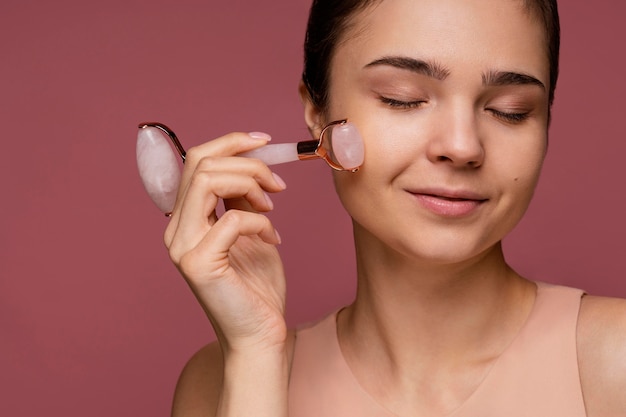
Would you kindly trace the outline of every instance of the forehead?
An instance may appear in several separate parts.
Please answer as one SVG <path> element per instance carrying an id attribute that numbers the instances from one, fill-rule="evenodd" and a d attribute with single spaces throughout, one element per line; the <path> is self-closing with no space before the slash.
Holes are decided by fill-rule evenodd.
<path id="1" fill-rule="evenodd" d="M 462 65 L 482 66 L 483 70 L 495 68 L 533 73 L 548 84 L 549 66 L 545 33 L 539 19 L 533 17 L 521 0 L 383 0 L 358 13 L 353 19 L 350 26 L 336 52 L 347 56 L 350 61 L 364 64 L 380 56 L 399 55 L 408 55 L 436 61 L 446 66 Z"/>

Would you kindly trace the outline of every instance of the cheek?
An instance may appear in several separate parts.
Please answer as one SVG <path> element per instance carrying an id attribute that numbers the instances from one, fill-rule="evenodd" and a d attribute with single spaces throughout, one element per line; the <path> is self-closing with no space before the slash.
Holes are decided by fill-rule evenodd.
<path id="1" fill-rule="evenodd" d="M 425 130 L 414 122 L 408 123 L 400 123 L 380 112 L 363 120 L 355 119 L 355 123 L 358 127 L 364 142 L 365 157 L 362 172 L 367 175 L 380 177 L 384 176 L 388 178 L 398 174 L 414 163 L 423 152 L 423 144 L 424 140 L 418 132 Z"/>
<path id="2" fill-rule="evenodd" d="M 389 184 L 383 180 L 388 177 L 388 173 L 383 166 L 374 163 L 378 158 L 372 158 L 368 161 L 366 156 L 366 160 L 360 170 L 355 173 L 333 171 L 333 180 L 336 192 L 343 206 L 351 217 L 359 223 L 366 216 L 378 209 L 382 209 L 381 205 L 390 198 L 385 194 L 388 190 Z"/>
<path id="3" fill-rule="evenodd" d="M 361 182 L 358 177 L 362 172 L 354 173 L 339 172 L 333 171 L 333 181 L 337 195 L 344 209 L 353 220 L 360 217 L 359 213 L 360 207 L 362 207 L 363 203 L 359 197 L 363 193 L 358 193 L 356 189 L 359 183 Z"/>
<path id="4" fill-rule="evenodd" d="M 378 205 L 387 198 L 392 191 L 394 179 L 408 169 L 415 163 L 418 151 L 406 149 L 406 135 L 396 127 L 390 126 L 382 120 L 378 120 L 377 124 L 362 123 L 358 124 L 364 143 L 365 158 L 361 168 L 357 173 L 334 172 L 334 181 L 337 192 L 343 204 L 347 208 L 365 205 L 369 202 L 373 205 Z"/>
<path id="5" fill-rule="evenodd" d="M 519 148 L 513 151 L 509 151 L 509 158 L 503 158 L 497 162 L 497 172 L 501 173 L 503 191 L 508 194 L 507 198 L 511 204 L 515 205 L 521 213 L 525 212 L 532 197 L 540 176 L 545 155 L 545 146 L 538 142 L 536 146 L 525 148 Z"/>

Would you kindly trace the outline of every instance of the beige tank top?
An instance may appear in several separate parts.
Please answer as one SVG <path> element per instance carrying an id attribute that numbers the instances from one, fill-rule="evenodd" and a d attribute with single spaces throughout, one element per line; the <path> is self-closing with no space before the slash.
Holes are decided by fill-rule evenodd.
<path id="1" fill-rule="evenodd" d="M 481 384 L 465 403 L 455 410 L 449 417 L 586 417 L 579 376 L 576 345 L 576 329 L 582 291 L 560 286 L 538 283 L 537 297 L 530 315 L 514 341 L 498 360 Z M 365 392 L 353 375 L 342 355 L 336 333 L 336 312 L 314 325 L 299 330 L 297 334 L 290 381 L 289 417 L 395 417 L 392 413 L 384 408 Z"/>

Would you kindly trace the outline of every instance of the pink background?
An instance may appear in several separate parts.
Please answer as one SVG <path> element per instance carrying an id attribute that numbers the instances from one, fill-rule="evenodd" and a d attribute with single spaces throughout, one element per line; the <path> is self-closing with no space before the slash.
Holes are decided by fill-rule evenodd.
<path id="1" fill-rule="evenodd" d="M 190 354 L 213 338 L 209 324 L 181 278 L 170 263 L 160 240 L 166 221 L 144 194 L 136 171 L 134 150 L 137 122 L 155 120 L 171 125 L 187 147 L 233 130 L 270 132 L 277 142 L 307 138 L 296 89 L 301 69 L 301 48 L 309 0 L 229 1 L 112 0 L 105 2 L 4 0 L 0 12 L 0 115 L 2 126 L 0 245 L 0 416 L 106 416 L 167 415 L 177 375 Z M 554 112 L 550 148 L 544 174 L 528 216 L 505 243 L 512 263 L 531 278 L 582 287 L 593 293 L 626 297 L 626 280 L 623 276 L 626 200 L 624 190 L 626 143 L 623 129 L 626 91 L 626 55 L 624 51 L 626 3 L 618 0 L 564 0 L 561 5 L 563 33 L 562 70 Z M 274 199 L 277 207 L 271 216 L 281 233 L 289 285 L 288 320 L 291 325 L 311 319 L 350 300 L 354 290 L 354 272 L 349 221 L 335 198 L 327 168 L 319 160 L 276 168 L 290 189 Z"/>

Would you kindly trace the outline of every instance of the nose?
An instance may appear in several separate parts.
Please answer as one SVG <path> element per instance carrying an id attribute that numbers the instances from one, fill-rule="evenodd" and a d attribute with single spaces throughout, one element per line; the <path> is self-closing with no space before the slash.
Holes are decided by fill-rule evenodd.
<path id="1" fill-rule="evenodd" d="M 457 111 L 453 114 L 439 120 L 439 128 L 435 129 L 427 149 L 428 159 L 434 163 L 446 163 L 457 168 L 478 168 L 483 164 L 485 155 L 485 150 L 479 134 L 475 117 L 473 111 L 463 110 L 465 111 Z"/>

